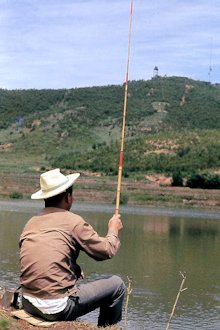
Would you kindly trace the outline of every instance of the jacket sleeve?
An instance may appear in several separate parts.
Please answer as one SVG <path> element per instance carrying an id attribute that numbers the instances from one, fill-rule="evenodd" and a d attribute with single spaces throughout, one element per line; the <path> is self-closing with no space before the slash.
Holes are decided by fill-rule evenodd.
<path id="1" fill-rule="evenodd" d="M 120 246 L 120 241 L 117 235 L 109 231 L 105 237 L 100 237 L 96 231 L 95 231 L 91 225 L 84 221 L 81 221 L 74 229 L 74 237 L 77 241 L 83 251 L 87 253 L 89 256 L 98 261 L 109 259 L 115 256 Z"/>

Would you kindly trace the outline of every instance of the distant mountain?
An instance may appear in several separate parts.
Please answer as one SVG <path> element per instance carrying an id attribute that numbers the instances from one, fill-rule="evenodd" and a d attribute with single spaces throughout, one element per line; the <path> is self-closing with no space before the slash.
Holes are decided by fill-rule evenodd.
<path id="1" fill-rule="evenodd" d="M 7 153 L 8 162 L 16 158 L 18 162 L 36 162 L 47 165 L 84 170 L 98 171 L 114 175 L 117 171 L 117 156 L 119 152 L 124 93 L 124 85 L 111 85 L 109 86 L 53 90 L 8 90 L 0 89 L 0 153 Z M 130 81 L 128 89 L 127 116 L 126 121 L 125 162 L 124 175 L 129 175 L 133 173 L 153 171 L 170 173 L 176 171 L 212 170 L 220 168 L 220 87 L 206 82 L 196 81 L 183 77 L 156 77 L 147 81 Z"/>

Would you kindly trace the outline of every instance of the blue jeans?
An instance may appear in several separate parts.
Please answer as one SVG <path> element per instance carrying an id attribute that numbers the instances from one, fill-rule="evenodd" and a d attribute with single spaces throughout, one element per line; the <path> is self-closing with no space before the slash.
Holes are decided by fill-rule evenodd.
<path id="1" fill-rule="evenodd" d="M 125 293 L 125 286 L 123 282 L 120 277 L 114 275 L 108 278 L 101 279 L 96 281 L 84 284 L 79 285 L 77 292 L 73 295 L 69 296 L 67 303 L 67 305 L 64 310 L 56 314 L 44 314 L 36 308 L 27 300 L 23 298 L 23 306 L 26 311 L 34 315 L 40 316 L 45 319 L 49 321 L 71 321 L 96 309 L 96 308 L 100 308 L 99 316 L 98 321 L 98 326 L 103 327 L 115 324 L 121 320 L 122 316 L 122 311 L 123 301 Z"/>

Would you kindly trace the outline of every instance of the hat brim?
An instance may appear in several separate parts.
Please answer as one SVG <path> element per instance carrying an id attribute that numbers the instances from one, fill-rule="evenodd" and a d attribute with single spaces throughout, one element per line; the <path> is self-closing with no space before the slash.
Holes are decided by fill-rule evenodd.
<path id="1" fill-rule="evenodd" d="M 66 177 L 68 181 L 64 184 L 61 186 L 50 191 L 44 191 L 40 190 L 35 193 L 34 192 L 31 196 L 31 199 L 46 199 L 57 195 L 63 192 L 71 186 L 72 186 L 75 181 L 77 180 L 80 175 L 80 173 L 76 173 L 68 175 Z"/>

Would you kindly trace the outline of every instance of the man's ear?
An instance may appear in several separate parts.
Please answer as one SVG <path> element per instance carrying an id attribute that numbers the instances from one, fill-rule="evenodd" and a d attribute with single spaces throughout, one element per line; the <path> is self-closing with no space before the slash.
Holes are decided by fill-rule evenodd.
<path id="1" fill-rule="evenodd" d="M 72 194 L 71 193 L 67 193 L 65 197 L 65 201 L 69 204 L 70 203 L 72 203 Z"/>

